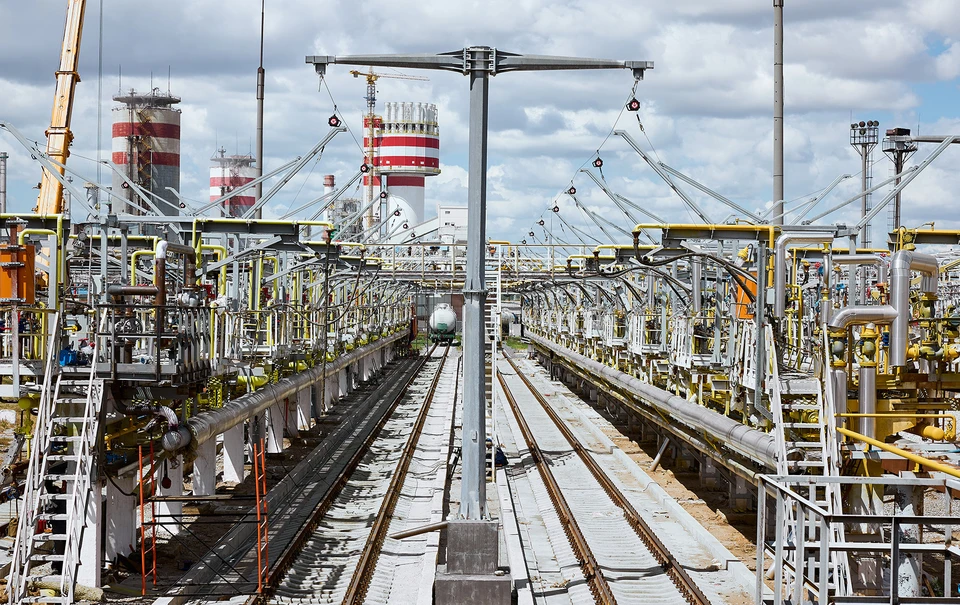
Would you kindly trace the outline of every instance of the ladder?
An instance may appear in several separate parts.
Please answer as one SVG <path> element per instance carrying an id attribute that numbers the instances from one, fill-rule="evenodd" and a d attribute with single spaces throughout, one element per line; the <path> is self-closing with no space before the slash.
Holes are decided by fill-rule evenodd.
<path id="1" fill-rule="evenodd" d="M 824 389 L 821 381 L 815 377 L 806 375 L 781 377 L 772 330 L 768 325 L 765 332 L 768 370 L 768 393 L 770 397 L 779 456 L 777 474 L 784 475 L 802 473 L 833 477 L 840 476 L 839 445 L 836 436 L 835 402 L 830 388 Z M 819 528 L 813 523 L 798 524 L 797 510 L 787 509 L 782 520 L 785 524 L 784 535 L 788 541 L 828 540 L 834 543 L 846 542 L 842 525 L 833 525 L 829 536 L 821 536 Z M 825 483 L 820 486 L 811 485 L 807 498 L 832 515 L 843 512 L 839 483 Z M 848 560 L 844 552 L 832 551 L 830 563 L 831 580 L 829 584 L 835 595 L 852 595 Z M 816 571 L 810 562 L 792 560 L 793 571 L 783 569 L 789 575 L 806 572 L 807 577 L 814 577 Z M 786 459 L 788 452 L 801 451 L 804 459 L 790 463 Z M 828 369 L 824 368 L 824 379 L 829 378 Z M 820 602 L 826 602 L 826 595 L 820 595 Z M 797 535 L 801 526 L 805 535 Z"/>
<path id="2" fill-rule="evenodd" d="M 103 395 L 103 381 L 96 376 L 96 360 L 91 360 L 90 373 L 61 370 L 55 363 L 60 334 L 59 316 L 53 320 L 54 329 L 48 347 L 48 356 L 24 490 L 24 512 L 19 522 L 8 583 L 11 603 L 73 603 L 77 576 L 81 562 L 80 553 L 91 497 L 99 497 L 99 491 L 95 495 L 96 462 L 99 440 L 99 417 Z M 28 587 L 40 581 L 58 586 L 58 596 L 28 596 Z M 59 573 L 38 574 L 33 569 L 47 562 L 61 568 Z M 47 527 L 60 526 L 61 531 L 47 532 L 41 529 L 41 521 Z M 66 487 L 60 491 L 55 484 L 62 484 Z"/>

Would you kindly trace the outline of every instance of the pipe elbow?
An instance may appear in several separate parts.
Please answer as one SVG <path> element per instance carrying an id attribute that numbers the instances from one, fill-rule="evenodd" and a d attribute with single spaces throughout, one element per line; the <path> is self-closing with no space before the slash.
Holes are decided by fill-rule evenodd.
<path id="1" fill-rule="evenodd" d="M 831 318 L 828 327 L 833 330 L 844 330 L 851 325 L 857 323 L 885 323 L 893 321 L 898 317 L 898 313 L 897 309 L 890 305 L 857 305 L 843 308 Z"/>

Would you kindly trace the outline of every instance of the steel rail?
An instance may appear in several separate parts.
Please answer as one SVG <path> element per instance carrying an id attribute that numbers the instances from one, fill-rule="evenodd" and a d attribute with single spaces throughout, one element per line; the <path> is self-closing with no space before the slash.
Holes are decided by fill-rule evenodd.
<path id="1" fill-rule="evenodd" d="M 614 503 L 623 510 L 625 518 L 659 563 L 689 603 L 697 605 L 710 605 L 709 601 L 687 572 L 663 543 L 623 493 L 609 477 L 539 391 L 505 352 L 504 357 L 550 418 Z M 509 394 L 508 398 L 519 418 L 519 412 Z M 502 377 L 499 378 L 506 394 L 508 390 Z"/>
<path id="2" fill-rule="evenodd" d="M 496 373 L 505 397 L 513 412 L 524 440 L 540 474 L 575 555 L 579 561 L 582 572 L 589 585 L 596 602 L 602 605 L 615 605 L 617 601 L 608 583 L 596 558 L 576 520 L 572 511 L 564 496 L 531 431 L 501 373 L 497 371 Z"/>
<path id="3" fill-rule="evenodd" d="M 393 473 L 386 495 L 371 529 L 343 600 L 343 605 L 359 605 L 364 602 L 369 584 L 374 574 L 396 505 L 402 494 L 402 488 L 411 462 L 415 455 L 418 443 L 430 409 L 450 348 L 446 347 L 440 365 L 431 383 L 410 435 L 407 441 L 398 464 Z"/>
<path id="4" fill-rule="evenodd" d="M 280 556 L 270 569 L 265 582 L 266 589 L 264 594 L 254 596 L 247 601 L 247 605 L 259 601 L 265 601 L 265 597 L 273 592 L 321 521 L 349 481 L 351 477 L 372 445 L 378 438 L 382 429 L 386 424 L 404 397 L 409 387 L 417 377 L 438 346 L 435 344 L 419 363 L 393 401 L 360 447 L 341 470 L 323 499 L 294 537 L 289 546 Z"/>

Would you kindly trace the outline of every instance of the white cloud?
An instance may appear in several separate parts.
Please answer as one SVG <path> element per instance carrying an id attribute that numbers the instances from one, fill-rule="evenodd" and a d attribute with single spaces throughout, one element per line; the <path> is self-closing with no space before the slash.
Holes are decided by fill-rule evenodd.
<path id="1" fill-rule="evenodd" d="M 647 138 L 639 131 L 635 114 L 620 111 L 633 83 L 627 72 L 509 73 L 491 79 L 488 234 L 509 239 L 523 236 L 574 177 L 584 203 L 611 221 L 630 222 L 577 168 L 595 154 L 616 120 L 651 154 L 750 209 L 769 201 L 772 166 L 772 16 L 769 4 L 746 0 L 626 3 L 607 0 L 530 0 L 366 2 L 288 0 L 267 11 L 266 168 L 270 169 L 308 151 L 323 135 L 334 103 L 355 129 L 364 108 L 364 81 L 349 76 L 349 66 L 330 66 L 323 89 L 303 57 L 308 54 L 444 51 L 476 43 L 519 52 L 655 60 L 656 66 L 636 88 Z M 847 142 L 850 114 L 883 119 L 884 125 L 915 124 L 920 113 L 926 132 L 958 132 L 960 122 L 941 101 L 931 104 L 919 84 L 960 78 L 960 2 L 930 0 L 879 0 L 867 3 L 810 0 L 786 6 L 786 182 L 788 199 L 818 191 L 840 173 L 857 173 L 860 161 Z M 187 198 L 206 199 L 208 163 L 218 144 L 247 151 L 255 134 L 254 91 L 260 2 L 237 0 L 225 11 L 222 2 L 181 0 L 151 5 L 149 14 L 137 3 L 106 3 L 103 145 L 109 149 L 110 95 L 117 88 L 117 64 L 122 64 L 125 87 L 148 88 L 152 70 L 166 87 L 165 68 L 171 65 L 173 92 L 182 96 L 182 189 Z M 11 121 L 33 139 L 41 139 L 49 120 L 64 5 L 60 0 L 0 4 L 0 121 Z M 437 203 L 466 202 L 467 79 L 458 74 L 432 72 L 428 83 L 385 79 L 378 82 L 378 100 L 423 100 L 437 103 L 440 111 L 442 174 L 427 181 L 427 215 Z M 623 141 L 611 136 L 600 150 L 609 187 L 670 220 L 691 220 L 690 211 Z M 95 179 L 96 139 L 96 13 L 88 10 L 74 118 L 75 141 L 70 164 Z M 355 173 L 362 154 L 352 135 L 343 133 L 328 145 L 319 164 L 309 166 L 272 202 L 267 214 L 275 215 L 321 191 L 321 175 L 332 173 L 342 182 Z M 960 158 L 951 150 L 908 188 L 906 218 L 917 221 L 935 207 L 943 222 L 960 220 L 948 196 L 960 186 Z M 11 153 L 11 201 L 19 210 L 31 208 L 40 171 L 10 136 L 0 131 L 0 147 Z M 565 195 L 558 200 L 564 218 L 592 234 L 598 231 Z M 728 208 L 685 185 L 684 189 L 713 216 L 727 216 Z M 821 205 L 826 207 L 858 188 L 852 178 Z M 886 175 L 886 160 L 877 163 L 876 178 Z"/>

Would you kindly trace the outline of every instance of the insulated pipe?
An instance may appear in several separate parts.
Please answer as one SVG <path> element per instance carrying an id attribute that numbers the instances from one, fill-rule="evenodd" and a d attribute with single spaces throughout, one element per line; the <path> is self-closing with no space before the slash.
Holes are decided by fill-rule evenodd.
<path id="1" fill-rule="evenodd" d="M 882 265 L 883 258 L 876 254 L 839 254 L 833 256 L 833 263 L 837 265 L 854 265 L 859 266 L 871 264 Z M 860 304 L 864 301 L 865 289 L 858 293 L 857 297 L 852 296 L 856 291 L 855 276 L 856 272 L 852 267 L 848 274 L 848 300 L 850 304 Z"/>
<path id="2" fill-rule="evenodd" d="M 320 381 L 324 373 L 323 366 L 301 372 L 225 403 L 221 408 L 200 414 L 189 419 L 180 425 L 176 430 L 168 432 L 163 439 L 164 448 L 171 453 L 187 447 L 194 448 L 287 398 L 295 396 L 299 391 Z M 406 331 L 402 331 L 355 350 L 325 365 L 327 377 L 332 375 L 363 357 L 410 335 Z"/>
<path id="3" fill-rule="evenodd" d="M 830 387 L 832 391 L 834 399 L 834 407 L 837 413 L 846 413 L 847 399 L 847 379 L 845 369 L 839 368 L 833 369 L 830 373 L 830 378 L 831 382 Z"/>
<path id="4" fill-rule="evenodd" d="M 832 330 L 843 330 L 855 323 L 888 323 L 896 320 L 899 315 L 898 311 L 894 306 L 888 305 L 857 305 L 853 306 L 848 306 L 842 309 L 833 316 L 828 325 Z"/>
<path id="5" fill-rule="evenodd" d="M 915 270 L 928 275 L 921 281 L 921 291 L 936 294 L 939 269 L 936 258 L 932 255 L 911 251 L 901 250 L 893 255 L 891 262 L 890 289 L 890 302 L 897 311 L 897 316 L 893 321 L 890 338 L 890 365 L 896 367 L 906 366 L 906 351 L 908 343 L 908 332 L 909 322 L 912 315 L 909 296 L 911 271 Z"/>
<path id="6" fill-rule="evenodd" d="M 871 438 L 876 438 L 876 418 L 868 415 L 876 413 L 876 366 L 860 366 L 859 392 L 860 402 L 860 412 L 869 416 L 860 417 L 859 429 L 860 433 Z"/>
<path id="7" fill-rule="evenodd" d="M 659 388 L 579 354 L 536 335 L 529 333 L 530 340 L 619 387 L 640 397 L 643 401 L 668 414 L 699 432 L 704 431 L 729 449 L 772 468 L 777 468 L 777 445 L 773 435 L 751 428 L 711 410 L 670 394 Z"/>
<path id="8" fill-rule="evenodd" d="M 692 293 L 693 305 L 693 310 L 695 315 L 699 314 L 701 310 L 702 298 L 702 267 L 700 259 L 691 259 L 691 266 Z"/>
<path id="9" fill-rule="evenodd" d="M 783 233 L 776 239 L 775 249 L 774 283 L 775 293 L 774 316 L 781 319 L 784 315 L 786 304 L 786 247 L 791 244 L 831 244 L 835 236 L 835 232 L 798 232 L 796 233 Z"/>

